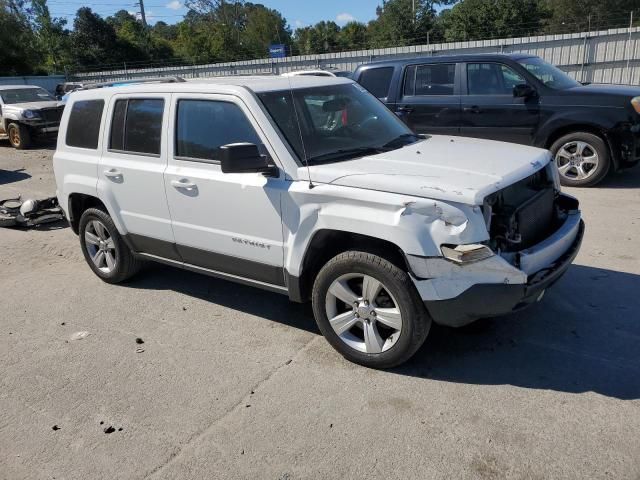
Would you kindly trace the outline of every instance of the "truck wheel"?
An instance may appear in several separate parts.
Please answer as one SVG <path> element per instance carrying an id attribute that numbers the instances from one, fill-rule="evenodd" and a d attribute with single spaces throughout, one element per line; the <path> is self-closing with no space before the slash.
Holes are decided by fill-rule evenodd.
<path id="1" fill-rule="evenodd" d="M 10 143 L 14 148 L 19 149 L 24 149 L 28 148 L 31 144 L 31 136 L 29 130 L 26 126 L 16 123 L 11 123 L 8 127 L 7 131 Z"/>
<path id="2" fill-rule="evenodd" d="M 123 240 L 111 218 L 105 211 L 95 208 L 89 208 L 82 214 L 79 224 L 79 234 L 80 242 L 85 259 L 95 274 L 107 283 L 119 283 L 128 279 L 139 271 L 141 264 Z"/>
<path id="3" fill-rule="evenodd" d="M 593 134 L 584 132 L 574 132 L 560 138 L 552 145 L 550 150 L 554 156 L 560 175 L 562 185 L 577 187 L 588 187 L 596 185 L 607 175 L 610 167 L 610 157 L 609 150 L 603 139 Z"/>
<path id="4" fill-rule="evenodd" d="M 371 368 L 391 368 L 408 360 L 424 342 L 430 329 L 431 320 L 408 274 L 386 260 L 376 255 L 358 251 L 347 251 L 333 258 L 320 271 L 314 282 L 312 297 L 314 316 L 321 331 L 329 343 L 348 360 Z"/>

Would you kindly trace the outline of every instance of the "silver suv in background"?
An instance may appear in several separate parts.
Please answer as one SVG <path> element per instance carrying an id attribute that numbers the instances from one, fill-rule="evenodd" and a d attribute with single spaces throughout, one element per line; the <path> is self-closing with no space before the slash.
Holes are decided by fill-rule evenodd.
<path id="1" fill-rule="evenodd" d="M 8 139 L 13 148 L 22 149 L 28 148 L 36 137 L 57 135 L 63 108 L 51 94 L 41 87 L 29 85 L 0 86 L 0 139 Z"/>

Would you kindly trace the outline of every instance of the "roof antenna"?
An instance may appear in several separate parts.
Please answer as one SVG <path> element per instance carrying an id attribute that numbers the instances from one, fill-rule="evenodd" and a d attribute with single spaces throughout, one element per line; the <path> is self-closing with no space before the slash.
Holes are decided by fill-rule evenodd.
<path id="1" fill-rule="evenodd" d="M 304 163 L 307 169 L 309 181 L 309 189 L 313 189 L 315 186 L 312 181 L 311 177 L 310 166 L 309 168 L 308 158 L 305 146 L 302 132 L 299 117 L 293 92 L 292 85 L 291 76 L 287 76 L 287 78 L 289 85 L 290 94 L 294 112 L 299 135 L 303 152 L 303 157 Z"/>

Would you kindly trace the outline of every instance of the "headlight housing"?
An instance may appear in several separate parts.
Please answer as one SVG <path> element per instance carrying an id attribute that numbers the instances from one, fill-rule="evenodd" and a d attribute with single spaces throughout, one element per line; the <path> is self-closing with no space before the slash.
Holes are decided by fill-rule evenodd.
<path id="1" fill-rule="evenodd" d="M 25 110 L 22 114 L 25 119 L 32 119 L 39 118 L 40 116 L 39 112 L 32 110 Z"/>
<path id="2" fill-rule="evenodd" d="M 466 264 L 484 260 L 493 256 L 494 253 L 488 246 L 480 244 L 470 244 L 466 245 L 442 245 L 441 250 L 444 257 L 449 260 L 459 264 Z"/>
<path id="3" fill-rule="evenodd" d="M 635 111 L 640 114 L 640 96 L 636 97 L 635 97 L 631 100 L 631 104 Z"/>

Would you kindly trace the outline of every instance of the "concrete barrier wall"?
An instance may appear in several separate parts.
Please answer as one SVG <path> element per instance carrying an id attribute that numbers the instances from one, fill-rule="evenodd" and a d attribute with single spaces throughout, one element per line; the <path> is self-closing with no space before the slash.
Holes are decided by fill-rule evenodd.
<path id="1" fill-rule="evenodd" d="M 180 76 L 184 78 L 202 78 L 227 75 L 278 74 L 294 70 L 330 67 L 352 71 L 360 64 L 387 59 L 468 53 L 507 53 L 524 52 L 539 56 L 563 69 L 580 81 L 599 83 L 611 83 L 640 85 L 640 27 L 634 27 L 592 32 L 447 43 L 309 55 L 296 56 L 279 59 L 263 59 L 215 64 L 135 69 L 125 69 L 71 74 L 75 81 L 116 81 L 136 78 L 164 76 Z"/>

